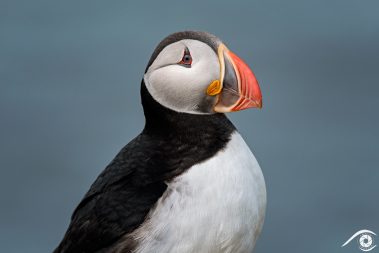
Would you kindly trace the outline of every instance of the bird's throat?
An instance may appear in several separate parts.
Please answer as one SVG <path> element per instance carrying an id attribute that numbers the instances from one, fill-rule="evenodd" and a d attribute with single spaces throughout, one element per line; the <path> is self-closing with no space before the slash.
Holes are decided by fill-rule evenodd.
<path id="1" fill-rule="evenodd" d="M 200 114 L 193 114 L 178 112 L 172 110 L 162 105 L 155 100 L 148 91 L 143 80 L 142 79 L 141 88 L 141 98 L 146 122 L 145 125 L 144 132 L 163 135 L 173 133 L 180 138 L 200 138 L 204 135 L 211 136 L 218 138 L 219 136 L 228 135 L 236 129 L 231 122 L 230 122 L 224 114 L 220 113 L 202 115 Z"/>

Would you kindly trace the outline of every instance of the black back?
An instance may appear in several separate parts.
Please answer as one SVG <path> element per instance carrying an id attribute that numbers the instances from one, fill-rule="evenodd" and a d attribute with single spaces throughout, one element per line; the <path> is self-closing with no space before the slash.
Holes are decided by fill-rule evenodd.
<path id="1" fill-rule="evenodd" d="M 219 151 L 224 148 L 235 128 L 224 114 L 200 115 L 181 113 L 176 112 L 162 106 L 153 99 L 142 81 L 141 90 L 141 95 L 146 121 L 145 127 L 141 133 L 121 150 L 114 159 L 99 176 L 72 215 L 72 220 L 62 242 L 54 252 L 59 253 L 111 252 L 122 245 L 122 252 L 131 252 L 136 246 L 136 242 L 126 236 L 143 223 L 148 213 L 154 206 L 158 199 L 162 197 L 167 187 L 166 183 L 184 172 L 193 165 L 204 161 L 215 155 Z"/>

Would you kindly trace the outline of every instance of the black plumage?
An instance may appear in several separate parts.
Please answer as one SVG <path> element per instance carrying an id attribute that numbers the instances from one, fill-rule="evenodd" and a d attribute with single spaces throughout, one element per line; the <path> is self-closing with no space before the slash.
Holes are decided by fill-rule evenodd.
<path id="1" fill-rule="evenodd" d="M 184 172 L 193 165 L 211 157 L 225 146 L 235 128 L 224 114 L 200 115 L 181 113 L 176 112 L 162 106 L 152 98 L 142 80 L 141 95 L 146 121 L 145 127 L 141 133 L 121 150 L 114 159 L 99 176 L 74 212 L 68 229 L 62 241 L 53 253 L 74 253 L 113 252 L 123 246 L 122 252 L 127 253 L 136 247 L 136 242 L 127 236 L 142 223 L 159 198 L 166 192 L 167 182 Z"/>

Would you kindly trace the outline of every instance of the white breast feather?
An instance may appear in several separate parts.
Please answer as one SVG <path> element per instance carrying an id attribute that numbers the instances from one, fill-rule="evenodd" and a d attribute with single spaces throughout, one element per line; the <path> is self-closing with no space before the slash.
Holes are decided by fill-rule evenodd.
<path id="1" fill-rule="evenodd" d="M 183 174 L 168 184 L 167 192 L 158 202 L 156 208 L 149 215 L 149 219 L 132 234 L 139 243 L 136 253 L 149 253 L 153 252 L 166 253 L 251 253 L 261 230 L 264 220 L 266 201 L 266 192 L 264 180 L 260 167 L 250 150 L 240 135 L 236 131 L 227 146 L 213 157 L 199 164 L 194 165 Z"/>

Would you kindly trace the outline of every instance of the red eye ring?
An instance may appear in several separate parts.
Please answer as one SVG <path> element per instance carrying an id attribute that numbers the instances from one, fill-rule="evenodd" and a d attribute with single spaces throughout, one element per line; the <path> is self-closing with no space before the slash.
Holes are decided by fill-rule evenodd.
<path id="1" fill-rule="evenodd" d="M 192 57 L 187 47 L 184 51 L 182 59 L 178 64 L 183 65 L 187 67 L 190 67 L 192 63 Z"/>

